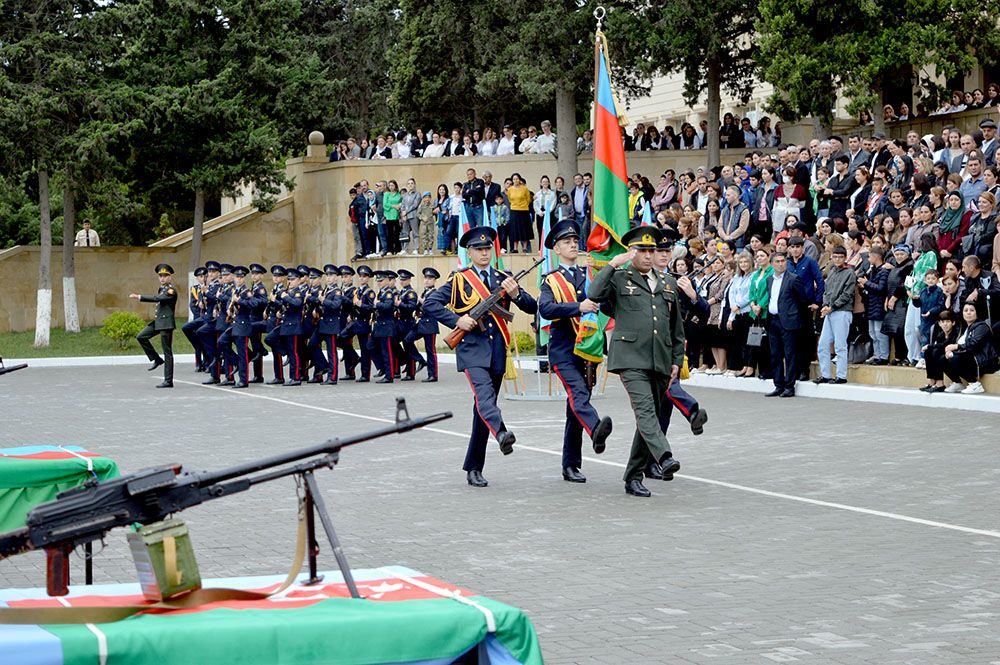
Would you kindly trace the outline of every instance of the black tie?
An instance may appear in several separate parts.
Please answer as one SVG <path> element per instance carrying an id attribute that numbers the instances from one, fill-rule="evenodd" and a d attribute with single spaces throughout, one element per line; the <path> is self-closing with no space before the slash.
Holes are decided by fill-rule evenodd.
<path id="1" fill-rule="evenodd" d="M 488 270 L 482 269 L 480 273 L 482 280 L 485 286 L 488 290 L 490 289 L 489 274 Z"/>

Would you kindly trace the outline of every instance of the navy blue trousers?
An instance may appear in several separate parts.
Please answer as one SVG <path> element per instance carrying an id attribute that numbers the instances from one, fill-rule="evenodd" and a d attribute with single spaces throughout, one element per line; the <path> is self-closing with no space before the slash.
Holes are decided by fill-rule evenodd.
<path id="1" fill-rule="evenodd" d="M 591 438 L 600 418 L 596 410 L 590 402 L 591 392 L 588 388 L 584 376 L 584 359 L 579 358 L 570 363 L 562 363 L 551 366 L 567 392 L 566 420 L 562 458 L 562 466 L 579 468 L 582 463 L 582 433 L 584 429 Z"/>
<path id="2" fill-rule="evenodd" d="M 470 439 L 463 468 L 466 471 L 476 470 L 482 472 L 485 462 L 486 449 L 490 433 L 496 438 L 501 432 L 506 430 L 497 401 L 498 392 L 503 381 L 503 373 L 491 374 L 487 368 L 466 368 L 465 373 L 472 389 L 475 400 Z"/>

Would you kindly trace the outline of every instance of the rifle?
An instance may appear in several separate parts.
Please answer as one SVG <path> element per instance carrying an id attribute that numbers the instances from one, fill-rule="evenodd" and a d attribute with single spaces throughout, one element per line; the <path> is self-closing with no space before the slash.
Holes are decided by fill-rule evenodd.
<path id="1" fill-rule="evenodd" d="M 0 357 L 0 375 L 19 370 L 28 367 L 27 363 L 23 363 L 9 367 L 5 367 L 3 361 L 2 357 Z"/>
<path id="2" fill-rule="evenodd" d="M 321 468 L 333 468 L 338 462 L 341 449 L 387 435 L 406 432 L 453 417 L 450 411 L 411 420 L 404 399 L 397 398 L 396 422 L 392 425 L 354 436 L 330 439 L 321 444 L 211 472 L 198 471 L 184 472 L 179 464 L 156 466 L 103 482 L 92 479 L 81 486 L 61 492 L 55 500 L 38 505 L 28 513 L 24 528 L 0 534 L 0 560 L 36 549 L 45 549 L 47 554 L 47 589 L 50 596 L 67 595 L 69 578 L 68 557 L 73 548 L 100 540 L 113 528 L 135 524 L 146 525 L 160 521 L 172 514 L 208 501 L 247 490 L 258 484 L 294 475 L 311 477 L 312 471 Z"/>
<path id="3" fill-rule="evenodd" d="M 476 320 L 481 330 L 486 331 L 481 320 L 489 314 L 493 313 L 508 322 L 513 321 L 513 313 L 499 306 L 499 302 L 506 292 L 499 284 L 492 292 L 490 296 L 482 300 L 466 313 L 471 317 Z M 454 350 L 466 335 L 466 331 L 456 327 L 445 338 L 445 342 L 450 349 Z M 518 282 L 546 260 L 543 256 L 530 266 L 513 276 L 514 281 Z"/>

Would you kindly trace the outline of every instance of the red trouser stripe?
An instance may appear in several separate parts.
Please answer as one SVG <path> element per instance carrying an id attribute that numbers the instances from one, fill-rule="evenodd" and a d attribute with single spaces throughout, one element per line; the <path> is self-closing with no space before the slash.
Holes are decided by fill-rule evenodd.
<path id="1" fill-rule="evenodd" d="M 463 371 L 466 375 L 473 393 L 476 411 L 480 419 L 488 428 L 495 438 L 498 438 L 497 432 L 493 428 L 487 420 L 483 417 L 479 408 L 478 395 L 476 391 L 470 375 L 469 376 L 468 370 Z"/>
<path id="2" fill-rule="evenodd" d="M 592 437 L 592 432 L 588 426 L 584 422 L 577 412 L 574 404 L 572 391 L 560 372 L 554 364 L 552 368 L 556 373 L 562 383 L 567 394 L 567 398 L 571 409 L 582 427 L 587 431 L 588 435 Z"/>
<path id="3" fill-rule="evenodd" d="M 292 344 L 292 351 L 295 357 L 295 370 L 294 374 L 292 378 L 295 382 L 300 380 L 299 376 L 301 371 L 300 360 L 298 350 L 298 336 L 296 335 L 291 336 Z"/>
<path id="4" fill-rule="evenodd" d="M 669 384 L 668 382 L 667 396 L 677 409 L 687 418 L 690 416 L 690 410 L 685 408 L 675 397 L 671 394 L 669 389 L 672 384 L 672 380 Z"/>

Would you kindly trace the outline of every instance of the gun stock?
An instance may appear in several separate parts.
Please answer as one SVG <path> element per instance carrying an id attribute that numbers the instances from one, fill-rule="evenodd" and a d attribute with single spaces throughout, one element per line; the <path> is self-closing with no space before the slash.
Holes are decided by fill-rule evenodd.
<path id="1" fill-rule="evenodd" d="M 459 328 L 454 328 L 445 338 L 445 344 L 452 350 L 454 350 L 465 336 L 466 332 Z"/>

